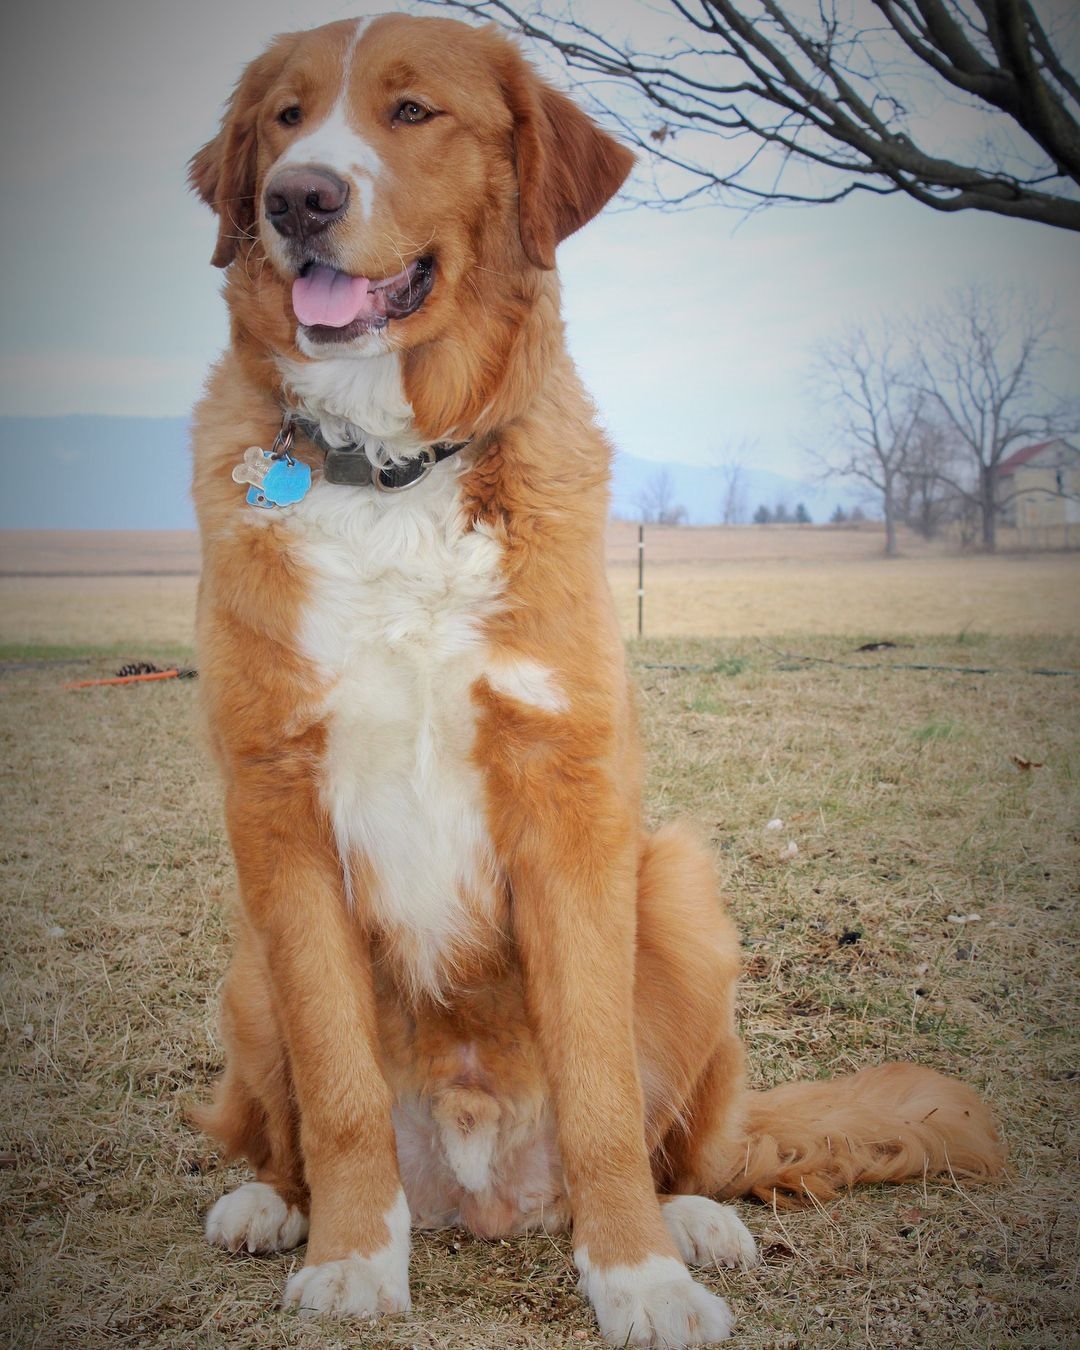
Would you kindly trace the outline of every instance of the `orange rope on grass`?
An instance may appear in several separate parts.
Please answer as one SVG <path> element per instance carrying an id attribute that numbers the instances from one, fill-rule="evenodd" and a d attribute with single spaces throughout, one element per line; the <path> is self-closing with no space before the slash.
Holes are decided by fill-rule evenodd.
<path id="1" fill-rule="evenodd" d="M 167 670 L 131 675 L 71 682 L 65 684 L 63 688 L 71 690 L 87 688 L 96 686 L 123 685 L 140 682 L 161 680 L 180 677 L 186 673 L 177 668 Z"/>

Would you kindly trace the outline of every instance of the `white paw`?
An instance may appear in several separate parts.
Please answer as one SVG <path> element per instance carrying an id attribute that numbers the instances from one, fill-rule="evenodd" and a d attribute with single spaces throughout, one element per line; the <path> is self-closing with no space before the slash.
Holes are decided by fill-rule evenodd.
<path id="1" fill-rule="evenodd" d="M 411 1311 L 407 1269 L 395 1275 L 386 1269 L 379 1252 L 370 1259 L 358 1255 L 303 1268 L 287 1281 L 282 1303 L 283 1308 L 296 1307 L 302 1316 L 324 1315 L 370 1319 L 386 1314 Z"/>
<path id="2" fill-rule="evenodd" d="M 254 1182 L 242 1185 L 216 1202 L 207 1216 L 205 1231 L 208 1240 L 233 1252 L 266 1253 L 286 1251 L 296 1247 L 306 1238 L 309 1222 L 297 1206 L 287 1204 L 273 1187 L 264 1183 Z"/>
<path id="3" fill-rule="evenodd" d="M 693 1265 L 721 1265 L 729 1267 L 748 1267 L 757 1263 L 758 1255 L 755 1240 L 732 1207 L 722 1205 L 706 1197 L 694 1195 L 678 1195 L 662 1201 L 662 1215 L 684 1261 Z"/>
<path id="4" fill-rule="evenodd" d="M 304 1267 L 287 1281 L 282 1303 L 283 1308 L 296 1307 L 302 1316 L 324 1315 L 370 1319 L 387 1314 L 411 1311 L 408 1276 L 410 1233 L 410 1216 L 404 1193 L 399 1191 L 397 1200 L 384 1217 L 389 1233 L 389 1241 L 366 1258 L 355 1253 L 348 1257 Z"/>
<path id="5" fill-rule="evenodd" d="M 591 1269 L 585 1247 L 575 1251 L 575 1260 L 581 1275 L 579 1290 L 588 1296 L 594 1308 L 602 1335 L 611 1345 L 649 1347 L 655 1350 L 674 1350 L 726 1340 L 730 1335 L 734 1319 L 726 1302 L 693 1280 L 682 1263 L 670 1257 L 652 1256 L 640 1264 Z"/>

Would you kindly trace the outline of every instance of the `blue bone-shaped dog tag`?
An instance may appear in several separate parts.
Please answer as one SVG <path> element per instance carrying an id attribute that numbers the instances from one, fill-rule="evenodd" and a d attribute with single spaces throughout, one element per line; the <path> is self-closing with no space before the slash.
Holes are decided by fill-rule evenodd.
<path id="1" fill-rule="evenodd" d="M 245 452 L 244 461 L 233 470 L 232 476 L 235 482 L 251 484 L 246 499 L 248 504 L 264 509 L 290 505 L 301 500 L 309 490 L 311 482 L 311 471 L 307 464 L 289 457 L 276 458 L 272 452 L 253 446 Z"/>

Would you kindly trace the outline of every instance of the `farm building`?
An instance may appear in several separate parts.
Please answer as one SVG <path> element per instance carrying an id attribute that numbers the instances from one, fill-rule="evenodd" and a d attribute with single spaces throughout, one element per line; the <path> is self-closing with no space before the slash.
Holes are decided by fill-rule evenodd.
<path id="1" fill-rule="evenodd" d="M 996 497 L 1003 522 L 1019 529 L 1022 544 L 1031 547 L 1061 547 L 1080 546 L 1080 450 L 1063 437 L 1018 449 L 998 465 L 995 477 Z"/>

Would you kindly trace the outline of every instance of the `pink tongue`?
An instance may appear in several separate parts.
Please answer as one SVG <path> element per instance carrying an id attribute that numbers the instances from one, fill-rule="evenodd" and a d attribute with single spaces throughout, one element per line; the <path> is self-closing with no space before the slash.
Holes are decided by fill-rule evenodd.
<path id="1" fill-rule="evenodd" d="M 301 324 L 343 328 L 360 317 L 373 314 L 374 310 L 369 278 L 352 277 L 323 265 L 316 265 L 305 275 L 294 280 L 292 291 L 293 310 Z"/>

